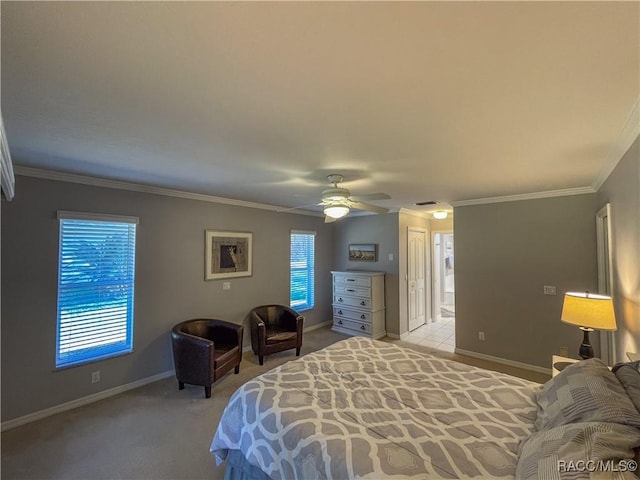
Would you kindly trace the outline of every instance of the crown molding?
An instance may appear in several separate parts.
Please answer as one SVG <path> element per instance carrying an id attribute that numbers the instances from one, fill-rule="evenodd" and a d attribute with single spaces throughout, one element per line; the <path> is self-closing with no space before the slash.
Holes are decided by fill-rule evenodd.
<path id="1" fill-rule="evenodd" d="M 596 193 L 596 190 L 591 187 L 579 187 L 575 188 L 549 191 L 512 195 L 475 199 L 449 202 L 453 207 L 457 207 L 475 205 L 508 202 L 537 199 L 586 194 Z"/>
<path id="2" fill-rule="evenodd" d="M 148 185 L 127 182 L 95 177 L 73 174 L 16 165 L 14 169 L 17 175 L 67 182 L 100 187 L 131 191 L 201 201 L 220 204 L 280 212 L 282 211 L 282 207 L 214 196 L 170 189 Z M 294 211 L 286 211 L 286 213 L 314 216 L 325 216 L 317 212 L 306 211 L 302 210 Z"/>
<path id="3" fill-rule="evenodd" d="M 597 192 L 604 183 L 636 139 L 640 136 L 640 96 L 636 101 L 632 109 L 625 122 L 621 131 L 613 145 L 610 155 L 606 163 L 592 184 L 592 188 Z"/>

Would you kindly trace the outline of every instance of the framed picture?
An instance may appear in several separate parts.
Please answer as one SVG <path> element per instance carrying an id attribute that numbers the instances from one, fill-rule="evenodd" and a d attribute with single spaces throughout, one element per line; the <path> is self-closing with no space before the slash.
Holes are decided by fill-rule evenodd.
<path id="1" fill-rule="evenodd" d="M 349 261 L 377 261 L 377 244 L 349 244 Z"/>
<path id="2" fill-rule="evenodd" d="M 252 276 L 252 233 L 244 232 L 231 232 L 225 231 L 205 230 L 205 280 L 212 280 L 235 277 Z"/>

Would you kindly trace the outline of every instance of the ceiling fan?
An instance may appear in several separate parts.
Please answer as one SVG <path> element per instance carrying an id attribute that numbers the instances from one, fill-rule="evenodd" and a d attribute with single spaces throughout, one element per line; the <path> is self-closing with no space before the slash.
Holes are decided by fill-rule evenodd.
<path id="1" fill-rule="evenodd" d="M 366 201 L 390 199 L 389 195 L 383 193 L 379 193 L 360 195 L 351 195 L 349 190 L 338 186 L 343 180 L 343 176 L 338 174 L 331 174 L 327 176 L 328 182 L 334 187 L 322 191 L 321 202 L 313 205 L 324 206 L 325 223 L 329 223 L 333 222 L 349 213 L 350 209 L 356 209 L 370 211 L 379 214 L 388 212 L 389 210 L 385 208 L 363 202 Z M 295 207 L 299 209 L 304 207 Z"/>

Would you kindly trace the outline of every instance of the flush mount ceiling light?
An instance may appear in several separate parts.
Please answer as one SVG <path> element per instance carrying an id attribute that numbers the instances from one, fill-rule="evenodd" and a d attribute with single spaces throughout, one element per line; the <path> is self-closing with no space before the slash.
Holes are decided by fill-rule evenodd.
<path id="1" fill-rule="evenodd" d="M 448 215 L 448 212 L 443 210 L 438 210 L 433 212 L 433 217 L 436 219 L 446 219 Z"/>
<path id="2" fill-rule="evenodd" d="M 336 219 L 346 216 L 349 212 L 349 208 L 345 206 L 341 205 L 329 205 L 324 208 L 324 214 L 329 217 Z"/>

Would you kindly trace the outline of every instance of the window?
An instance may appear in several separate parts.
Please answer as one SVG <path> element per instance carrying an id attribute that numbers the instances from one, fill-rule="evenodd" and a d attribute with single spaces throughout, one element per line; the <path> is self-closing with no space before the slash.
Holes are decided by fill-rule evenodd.
<path id="1" fill-rule="evenodd" d="M 133 317 L 135 262 L 135 241 L 137 218 L 69 212 L 57 212 L 60 223 L 56 359 L 56 368 L 84 363 L 133 351 Z"/>
<path id="2" fill-rule="evenodd" d="M 314 278 L 315 256 L 315 232 L 291 231 L 290 264 L 290 307 L 300 311 L 310 309 L 314 307 Z"/>

